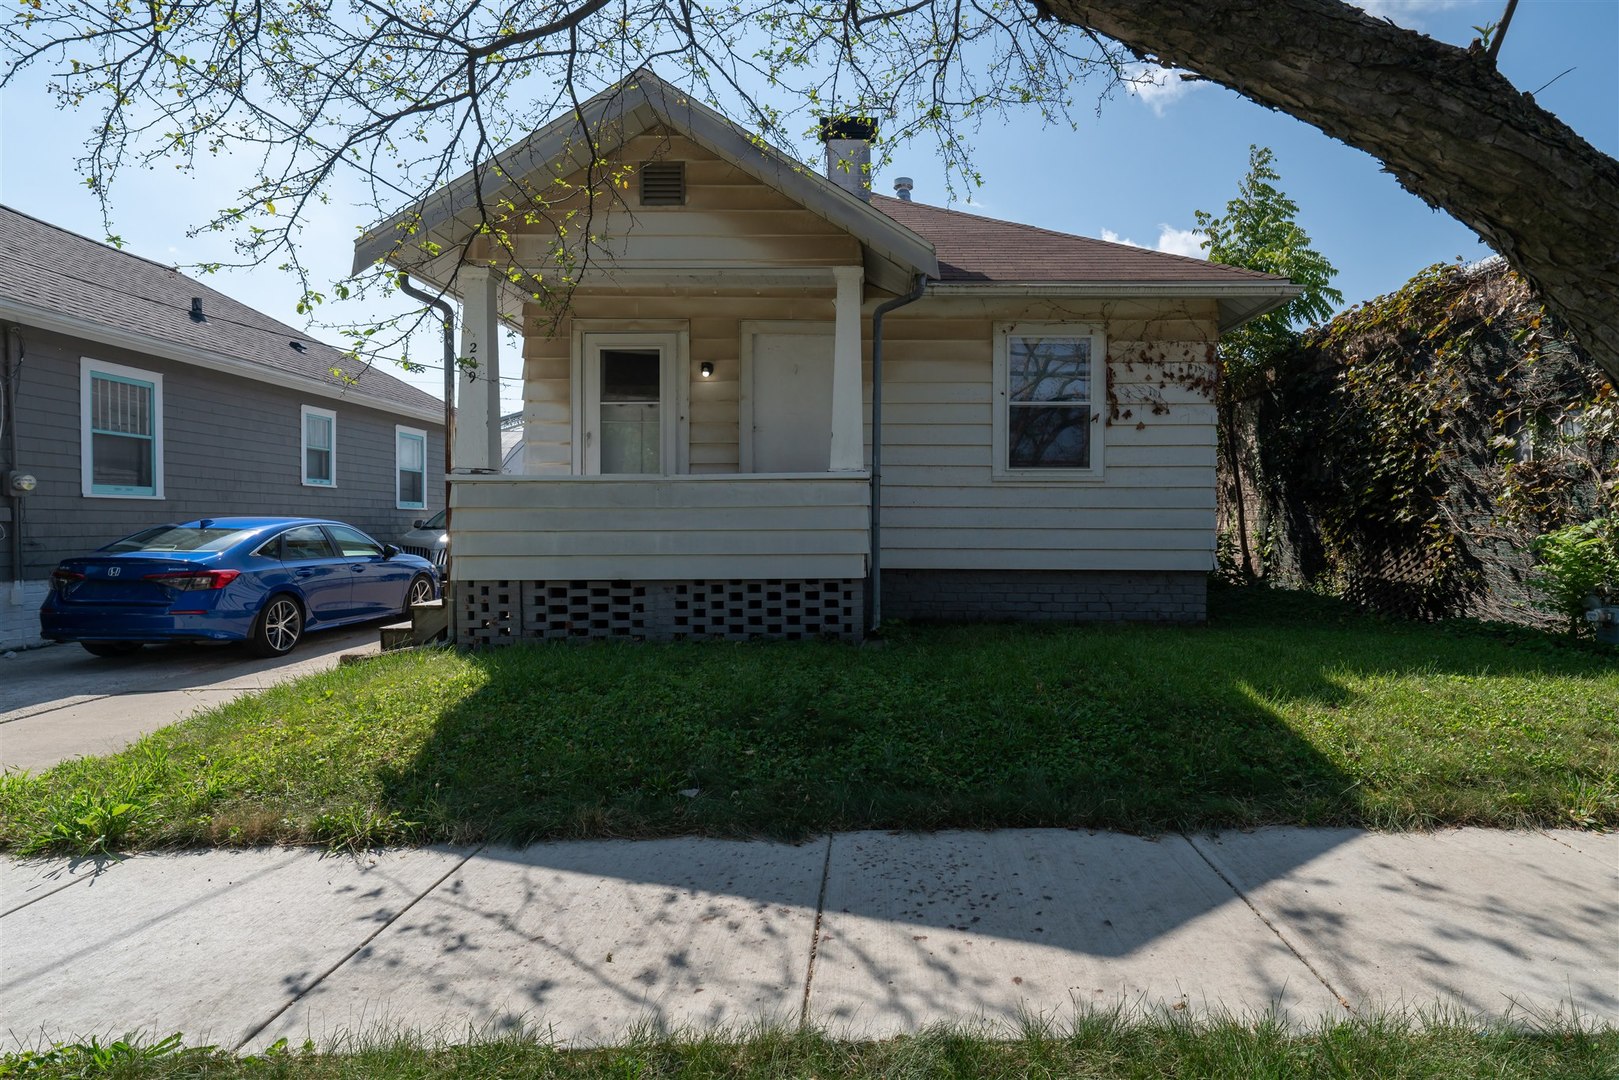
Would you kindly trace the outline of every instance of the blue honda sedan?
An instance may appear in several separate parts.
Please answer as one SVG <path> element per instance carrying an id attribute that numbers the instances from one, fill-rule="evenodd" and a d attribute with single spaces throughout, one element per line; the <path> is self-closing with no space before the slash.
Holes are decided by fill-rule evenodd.
<path id="1" fill-rule="evenodd" d="M 131 652 L 148 643 L 180 641 L 246 641 L 257 654 L 273 656 L 289 652 L 306 632 L 401 613 L 438 595 L 432 563 L 378 542 L 352 526 L 334 521 L 300 518 L 221 517 L 153 527 L 106 546 L 91 555 L 64 560 L 52 574 L 52 587 L 41 610 L 42 636 L 58 642 L 79 642 L 95 656 L 112 656 Z"/>

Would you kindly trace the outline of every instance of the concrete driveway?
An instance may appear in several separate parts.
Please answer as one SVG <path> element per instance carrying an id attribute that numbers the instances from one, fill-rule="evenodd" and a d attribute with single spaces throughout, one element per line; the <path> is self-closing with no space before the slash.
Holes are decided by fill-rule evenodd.
<path id="1" fill-rule="evenodd" d="M 343 653 L 378 652 L 379 622 L 310 635 L 285 658 L 256 658 L 234 645 L 189 645 L 149 646 L 128 657 L 95 658 L 76 645 L 57 645 L 0 657 L 0 767 L 40 770 L 67 758 L 114 752 L 142 735 L 172 723 L 196 711 L 301 675 L 335 667 Z"/>

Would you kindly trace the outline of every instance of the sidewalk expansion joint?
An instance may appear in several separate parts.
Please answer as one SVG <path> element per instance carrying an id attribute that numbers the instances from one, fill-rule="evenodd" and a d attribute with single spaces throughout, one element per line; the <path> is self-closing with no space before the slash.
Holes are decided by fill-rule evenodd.
<path id="1" fill-rule="evenodd" d="M 1259 908 L 1183 830 L 1178 833 L 1188 845 L 1252 912 L 1339 1003 L 1351 1015 L 1357 1015 L 1356 1009 L 1303 954 Z"/>
<path id="2" fill-rule="evenodd" d="M 806 977 L 800 1013 L 799 1026 L 804 1027 L 808 1022 L 810 999 L 827 893 L 832 847 L 836 834 L 828 834 L 827 844 L 813 927 L 806 973 Z"/>
<path id="3" fill-rule="evenodd" d="M 91 881 L 105 873 L 112 867 L 126 861 L 126 857 L 117 856 L 109 858 L 106 867 L 99 867 L 92 873 L 80 877 L 76 877 L 43 893 L 13 907 L 0 912 L 0 918 L 4 918 L 57 894 L 82 882 Z"/>
<path id="4" fill-rule="evenodd" d="M 397 912 L 378 927 L 336 962 L 301 989 L 265 1020 L 250 1031 L 235 1045 L 234 1052 L 240 1052 L 285 1013 L 374 941 L 384 932 L 419 903 L 465 866 L 470 860 L 486 848 L 488 844 L 480 844 Z"/>

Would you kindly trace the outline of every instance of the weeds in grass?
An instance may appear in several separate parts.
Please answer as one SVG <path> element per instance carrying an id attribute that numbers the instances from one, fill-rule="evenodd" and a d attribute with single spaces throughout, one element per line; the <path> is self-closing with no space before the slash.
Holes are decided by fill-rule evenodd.
<path id="1" fill-rule="evenodd" d="M 1619 1071 L 1619 1032 L 1577 1021 L 1477 1023 L 1454 1015 L 1381 1015 L 1296 1028 L 1274 1015 L 1193 1017 L 1183 1014 L 1112 1009 L 1082 1012 L 1064 1025 L 1040 1017 L 1017 1025 L 936 1026 L 889 1039 L 849 1041 L 815 1028 L 757 1026 L 742 1031 L 634 1032 L 622 1046 L 564 1050 L 543 1033 L 518 1030 L 478 1033 L 457 1040 L 411 1032 L 344 1037 L 322 1050 L 308 1043 L 294 1050 L 283 1041 L 257 1054 L 237 1057 L 210 1047 L 181 1049 L 178 1035 L 147 1048 L 121 1041 L 119 1052 L 87 1055 L 74 1046 L 0 1057 L 0 1076 L 62 1077 L 112 1074 L 134 1078 L 237 1077 L 363 1078 L 518 1077 L 612 1080 L 815 1078 L 826 1080 L 943 1080 L 950 1078 L 1082 1077 L 1100 1080 L 1153 1077 L 1196 1077 L 1214 1080 L 1292 1080 L 1302 1078 L 1396 1077 L 1406 1080 L 1455 1080 L 1483 1076 L 1507 1080 L 1603 1080 Z"/>

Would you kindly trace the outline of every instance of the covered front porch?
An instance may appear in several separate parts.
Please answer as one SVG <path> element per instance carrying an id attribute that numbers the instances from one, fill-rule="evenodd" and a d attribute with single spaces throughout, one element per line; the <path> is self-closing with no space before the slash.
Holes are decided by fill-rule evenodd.
<path id="1" fill-rule="evenodd" d="M 863 628 L 863 591 L 869 547 L 869 476 L 861 470 L 846 473 L 634 476 L 459 476 L 452 482 L 452 581 L 459 643 L 491 646 L 522 638 L 620 638 L 643 639 L 860 636 Z"/>

